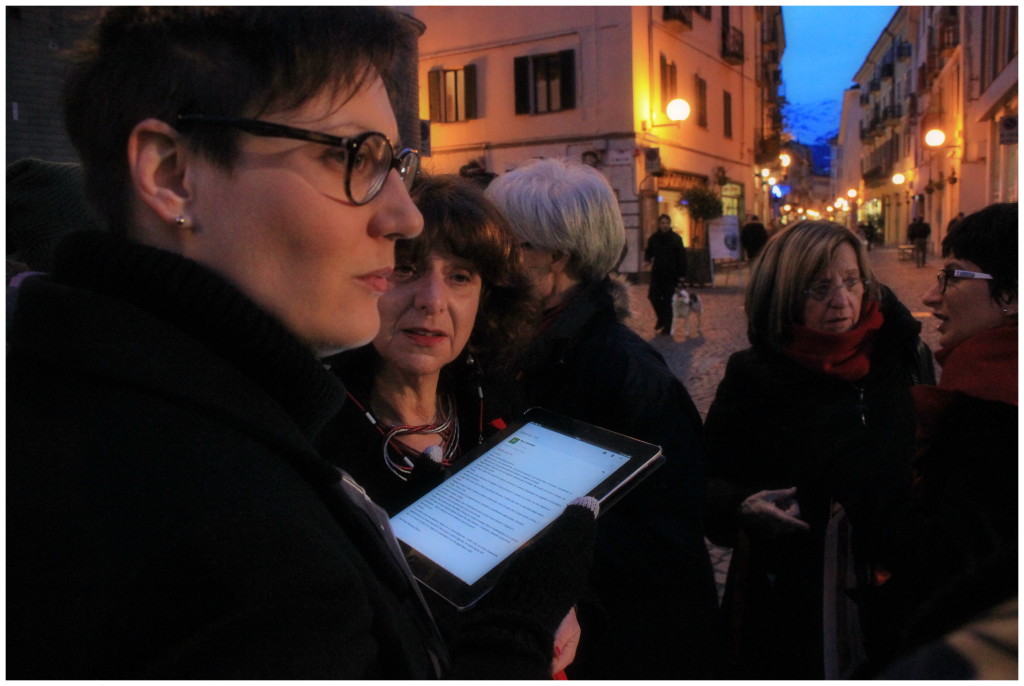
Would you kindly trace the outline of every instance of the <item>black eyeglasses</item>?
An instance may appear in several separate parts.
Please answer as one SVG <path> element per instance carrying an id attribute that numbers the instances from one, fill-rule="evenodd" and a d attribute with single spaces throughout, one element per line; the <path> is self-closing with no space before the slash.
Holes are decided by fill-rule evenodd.
<path id="1" fill-rule="evenodd" d="M 821 283 L 803 291 L 804 295 L 816 301 L 825 301 L 831 299 L 837 290 L 844 288 L 850 295 L 855 295 L 865 287 L 870 282 L 860 278 L 852 277 L 845 280 L 838 285 L 830 283 Z"/>
<path id="2" fill-rule="evenodd" d="M 177 115 L 177 121 L 183 124 L 197 124 L 229 126 L 257 136 L 296 139 L 326 145 L 343 151 L 345 168 L 344 188 L 347 199 L 355 205 L 363 205 L 372 201 L 382 189 L 391 170 L 397 170 L 408 191 L 411 187 L 419 168 L 420 159 L 417 150 L 405 149 L 396 154 L 390 141 L 383 133 L 371 131 L 347 138 L 254 119 L 221 117 L 198 114 Z"/>
<path id="3" fill-rule="evenodd" d="M 994 278 L 991 274 L 974 272 L 947 267 L 939 271 L 936 276 L 940 289 L 941 294 L 945 294 L 949 279 L 972 279 L 991 280 Z"/>

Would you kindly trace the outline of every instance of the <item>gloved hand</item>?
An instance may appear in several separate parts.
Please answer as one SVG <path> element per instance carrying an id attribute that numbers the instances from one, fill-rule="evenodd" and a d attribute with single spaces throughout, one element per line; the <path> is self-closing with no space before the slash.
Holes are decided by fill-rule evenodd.
<path id="1" fill-rule="evenodd" d="M 542 536 L 521 554 L 504 573 L 493 590 L 467 613 L 466 621 L 451 642 L 452 667 L 445 677 L 451 679 L 550 679 L 554 656 L 555 632 L 583 591 L 592 559 L 599 503 L 593 497 L 575 499 Z"/>
<path id="2" fill-rule="evenodd" d="M 545 630 L 553 634 L 583 591 L 592 560 L 596 526 L 595 519 L 599 510 L 599 502 L 590 496 L 573 500 L 544 534 L 524 551 L 505 572 L 493 590 L 481 603 L 481 608 L 500 609 L 535 618 Z"/>
<path id="3" fill-rule="evenodd" d="M 758 537 L 771 539 L 782 535 L 799 531 L 809 531 L 811 526 L 800 518 L 800 507 L 795 497 L 797 488 L 792 487 L 787 489 L 769 490 L 760 491 L 746 498 L 740 506 L 740 524 L 750 534 Z"/>

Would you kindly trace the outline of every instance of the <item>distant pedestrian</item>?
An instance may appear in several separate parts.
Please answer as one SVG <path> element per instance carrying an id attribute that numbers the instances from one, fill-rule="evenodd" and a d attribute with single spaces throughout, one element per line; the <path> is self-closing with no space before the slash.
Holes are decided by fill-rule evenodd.
<path id="1" fill-rule="evenodd" d="M 908 229 L 908 239 L 913 245 L 913 250 L 916 266 L 920 268 L 925 266 L 928 241 L 931 234 L 931 226 L 919 215 L 910 225 Z"/>
<path id="2" fill-rule="evenodd" d="M 753 261 L 769 238 L 766 227 L 760 221 L 757 215 L 750 215 L 749 221 L 741 228 L 740 237 L 740 241 L 748 261 Z"/>
<path id="3" fill-rule="evenodd" d="M 877 236 L 877 229 L 871 220 L 869 220 L 864 223 L 863 228 L 864 237 L 866 242 L 867 250 L 871 251 Z"/>
<path id="4" fill-rule="evenodd" d="M 650 237 L 644 255 L 645 262 L 651 263 L 651 278 L 648 296 L 656 315 L 655 331 L 668 334 L 670 330 L 673 316 L 672 299 L 677 283 L 686 275 L 686 259 L 685 250 L 681 237 L 672 230 L 671 218 L 666 214 L 659 215 L 657 232 Z"/>

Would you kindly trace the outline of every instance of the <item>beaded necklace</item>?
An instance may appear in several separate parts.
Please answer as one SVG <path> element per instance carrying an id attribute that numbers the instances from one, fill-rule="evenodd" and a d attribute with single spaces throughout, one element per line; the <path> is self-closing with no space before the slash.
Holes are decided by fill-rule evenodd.
<path id="1" fill-rule="evenodd" d="M 445 395 L 440 399 L 439 406 L 441 421 L 437 424 L 388 426 L 381 422 L 348 391 L 347 395 L 382 436 L 382 453 L 386 467 L 401 480 L 406 481 L 415 467 L 414 458 L 425 459 L 441 468 L 450 466 L 457 456 L 460 435 L 455 400 L 451 395 Z M 422 452 L 411 447 L 401 440 L 402 436 L 411 434 L 437 434 L 441 441 L 440 446 L 431 446 Z"/>

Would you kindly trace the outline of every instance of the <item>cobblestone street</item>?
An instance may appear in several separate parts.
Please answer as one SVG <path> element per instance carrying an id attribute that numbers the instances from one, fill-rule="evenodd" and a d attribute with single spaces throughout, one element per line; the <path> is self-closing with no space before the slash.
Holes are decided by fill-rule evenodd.
<path id="1" fill-rule="evenodd" d="M 674 336 L 656 335 L 653 329 L 655 321 L 654 313 L 648 300 L 646 285 L 635 285 L 630 288 L 632 318 L 628 322 L 637 333 L 650 342 L 665 358 L 671 369 L 684 383 L 702 416 L 706 414 L 725 371 L 729 354 L 748 347 L 743 306 L 744 291 L 749 274 L 749 266 L 745 264 L 715 273 L 714 287 L 697 289 L 702 302 L 701 333 L 697 333 L 696 320 L 691 316 L 689 338 L 685 337 L 682 327 L 678 325 Z M 934 352 L 937 347 L 936 322 L 920 300 L 935 281 L 935 273 L 941 266 L 941 258 L 931 255 L 925 268 L 916 268 L 911 260 L 899 260 L 898 249 L 894 248 L 874 248 L 869 254 L 877 279 L 892 290 L 922 324 L 922 338 Z M 727 573 L 730 550 L 708 543 L 721 595 Z"/>

